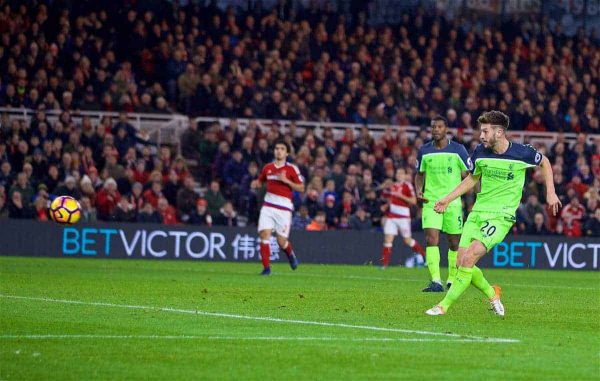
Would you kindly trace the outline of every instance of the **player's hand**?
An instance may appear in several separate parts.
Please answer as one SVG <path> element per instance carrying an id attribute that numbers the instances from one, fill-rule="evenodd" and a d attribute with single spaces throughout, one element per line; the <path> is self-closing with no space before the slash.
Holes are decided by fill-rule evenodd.
<path id="1" fill-rule="evenodd" d="M 563 206 L 561 202 L 556 194 L 557 193 L 552 193 L 547 196 L 547 202 L 552 211 L 554 217 L 555 216 L 559 213 L 558 212 L 559 208 Z"/>
<path id="2" fill-rule="evenodd" d="M 286 184 L 289 184 L 290 182 L 290 181 L 287 177 L 285 172 L 280 172 L 278 176 L 278 180 Z"/>
<path id="3" fill-rule="evenodd" d="M 387 188 L 393 185 L 393 181 L 389 179 L 387 179 L 381 184 L 380 188 L 383 189 Z"/>
<path id="4" fill-rule="evenodd" d="M 434 211 L 441 214 L 441 213 L 445 213 L 444 212 L 448 206 L 449 202 L 444 198 L 435 203 L 434 207 Z"/>
<path id="5" fill-rule="evenodd" d="M 259 188 L 260 185 L 258 180 L 253 180 L 251 183 L 250 187 L 253 189 L 255 189 Z"/>
<path id="6" fill-rule="evenodd" d="M 423 193 L 420 193 L 420 192 L 416 194 L 417 202 L 420 204 L 428 203 L 430 201 L 425 197 L 424 197 Z"/>

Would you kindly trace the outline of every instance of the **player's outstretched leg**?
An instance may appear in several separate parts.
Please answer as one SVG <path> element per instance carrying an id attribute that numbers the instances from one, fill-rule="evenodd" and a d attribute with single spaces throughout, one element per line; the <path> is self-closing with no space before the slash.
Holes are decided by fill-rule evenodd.
<path id="1" fill-rule="evenodd" d="M 468 288 L 471 283 L 472 275 L 472 268 L 466 267 L 459 267 L 457 273 L 455 281 L 443 300 L 437 305 L 430 309 L 426 311 L 426 314 L 431 315 L 441 315 L 446 313 L 452 304 L 454 304 L 462 294 Z"/>
<path id="2" fill-rule="evenodd" d="M 280 247 L 285 253 L 288 259 L 291 269 L 295 271 L 299 263 L 297 258 L 293 250 L 291 242 L 283 237 L 279 236 L 277 238 Z"/>
<path id="3" fill-rule="evenodd" d="M 260 251 L 261 259 L 263 266 L 263 270 L 260 275 L 270 275 L 271 272 L 270 267 L 270 241 L 268 240 L 261 240 L 260 247 Z"/>
<path id="4" fill-rule="evenodd" d="M 444 315 L 448 310 L 458 299 L 470 285 L 472 281 L 473 272 L 473 268 L 475 264 L 487 251 L 484 245 L 478 241 L 473 241 L 467 249 L 463 248 L 459 248 L 457 263 L 459 267 L 453 284 L 443 300 L 432 308 L 426 311 L 426 314 L 431 315 Z"/>
<path id="5" fill-rule="evenodd" d="M 480 268 L 474 265 L 472 275 L 472 284 L 477 288 L 484 293 L 489 300 L 491 307 L 495 314 L 500 316 L 504 316 L 504 307 L 500 299 L 501 293 L 501 288 L 498 286 L 491 286 L 484 276 Z"/>

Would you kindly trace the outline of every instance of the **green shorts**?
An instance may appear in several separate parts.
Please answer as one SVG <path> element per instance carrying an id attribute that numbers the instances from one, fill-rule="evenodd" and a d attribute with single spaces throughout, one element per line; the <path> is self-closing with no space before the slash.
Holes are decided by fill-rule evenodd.
<path id="1" fill-rule="evenodd" d="M 465 223 L 462 235 L 459 243 L 459 247 L 469 247 L 472 241 L 477 240 L 483 243 L 489 252 L 494 246 L 503 241 L 513 225 L 515 221 L 514 217 L 504 214 L 486 212 L 472 211 L 469 215 Z"/>
<path id="2" fill-rule="evenodd" d="M 463 216 L 461 203 L 456 203 L 449 206 L 444 213 L 440 214 L 435 212 L 433 209 L 435 203 L 431 201 L 423 205 L 422 214 L 422 225 L 424 229 L 428 228 L 440 230 L 448 234 L 461 234 L 463 230 Z"/>

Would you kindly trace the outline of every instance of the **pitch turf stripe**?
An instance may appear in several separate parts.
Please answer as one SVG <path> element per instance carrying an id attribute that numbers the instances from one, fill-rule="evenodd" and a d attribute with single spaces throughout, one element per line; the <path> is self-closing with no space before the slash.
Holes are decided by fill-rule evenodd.
<path id="1" fill-rule="evenodd" d="M 292 336 L 288 337 L 280 336 L 268 337 L 247 337 L 225 336 L 205 336 L 183 335 L 105 335 L 83 334 L 69 334 L 65 335 L 49 334 L 33 334 L 29 335 L 0 335 L 0 340 L 4 339 L 8 340 L 12 339 L 17 340 L 29 340 L 78 339 L 106 339 L 110 340 L 114 339 L 119 340 L 135 339 L 166 340 L 199 340 L 222 341 L 234 341 L 238 340 L 243 341 L 339 341 L 362 342 L 446 342 L 450 343 L 454 342 L 461 343 L 497 343 L 493 339 L 487 340 L 459 339 L 451 339 L 409 338 L 357 338 L 335 337 L 296 337 Z"/>
<path id="2" fill-rule="evenodd" d="M 220 317 L 249 320 L 311 325 L 365 330 L 404 333 L 422 335 L 427 335 L 449 337 L 482 341 L 487 341 L 492 340 L 495 342 L 517 343 L 521 341 L 516 339 L 494 338 L 490 338 L 475 336 L 454 334 L 450 333 L 416 330 L 371 326 L 315 321 L 288 319 L 269 317 L 252 316 L 226 313 L 182 309 L 167 307 L 158 307 L 134 305 L 117 304 L 102 302 L 91 302 L 48 298 L 11 295 L 6 295 L 0 294 L 1 298 L 42 301 L 67 304 L 97 306 L 104 307 L 133 309 L 190 314 L 216 317 Z"/>
<path id="3" fill-rule="evenodd" d="M 415 282 L 424 283 L 424 279 L 398 278 L 391 278 L 367 276 L 358 276 L 346 275 L 340 276 L 336 275 L 314 274 L 307 274 L 293 273 L 295 274 L 279 273 L 274 276 L 292 276 L 297 277 L 299 276 L 314 277 L 346 279 L 371 280 L 406 282 Z M 568 286 L 539 285 L 535 284 L 519 284 L 499 282 L 500 285 L 505 286 L 517 287 L 532 288 L 566 289 L 590 291 L 600 291 L 600 288 Z M 226 274 L 230 272 L 224 271 L 223 274 Z M 249 273 L 238 273 L 247 275 Z"/>

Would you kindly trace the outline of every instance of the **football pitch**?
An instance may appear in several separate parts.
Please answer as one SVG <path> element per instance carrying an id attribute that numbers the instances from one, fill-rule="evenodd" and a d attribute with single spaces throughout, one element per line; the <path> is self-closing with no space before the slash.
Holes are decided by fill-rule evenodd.
<path id="1" fill-rule="evenodd" d="M 427 283 L 427 269 L 390 268 L 384 271 L 371 266 L 344 266 L 302 265 L 293 273 L 285 264 L 274 264 L 272 277 L 259 277 L 260 263 L 220 263 L 176 261 L 52 259 L 0 257 L 0 380 L 26 379 L 39 380 L 123 379 L 352 380 L 430 379 L 441 380 L 586 380 L 600 379 L 600 272 L 575 272 L 511 270 L 483 270 L 490 282 L 502 285 L 507 318 L 494 316 L 482 294 L 471 287 L 446 316 L 428 317 L 423 312 L 441 299 L 442 294 L 425 294 L 420 291 Z"/>

